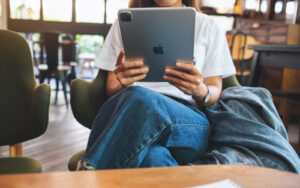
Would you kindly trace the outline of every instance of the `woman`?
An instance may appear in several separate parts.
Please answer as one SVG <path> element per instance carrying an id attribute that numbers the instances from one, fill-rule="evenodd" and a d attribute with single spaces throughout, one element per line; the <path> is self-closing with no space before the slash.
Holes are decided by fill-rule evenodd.
<path id="1" fill-rule="evenodd" d="M 222 90 L 222 76 L 235 74 L 235 69 L 231 59 L 225 36 L 211 18 L 198 12 L 196 18 L 194 52 L 196 60 L 193 64 L 180 61 L 176 61 L 176 67 L 167 67 L 163 78 L 167 81 L 160 83 L 148 83 L 138 82 L 147 76 L 148 68 L 144 64 L 142 59 L 128 59 L 124 62 L 124 52 L 121 39 L 118 22 L 116 21 L 111 28 L 101 52 L 96 60 L 96 66 L 109 71 L 107 81 L 106 91 L 109 98 L 100 110 L 96 118 L 90 135 L 85 157 L 78 164 L 77 170 L 149 167 L 185 165 L 196 160 L 205 152 L 210 132 L 210 125 L 205 115 L 200 109 L 214 104 L 219 98 Z M 185 1 L 181 0 L 158 0 L 150 1 L 136 0 L 129 3 L 130 7 L 174 7 L 193 6 L 198 10 L 198 4 L 196 0 Z"/>

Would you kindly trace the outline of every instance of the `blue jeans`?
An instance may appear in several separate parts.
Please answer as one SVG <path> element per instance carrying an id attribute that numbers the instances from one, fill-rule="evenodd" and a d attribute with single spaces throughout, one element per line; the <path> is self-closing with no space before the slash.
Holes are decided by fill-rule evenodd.
<path id="1" fill-rule="evenodd" d="M 110 98 L 102 107 L 94 122 L 89 139 L 85 157 L 82 159 L 89 162 L 97 169 L 134 168 L 142 167 L 175 166 L 187 164 L 197 159 L 206 152 L 210 131 L 209 123 L 204 113 L 195 107 L 183 101 L 173 99 L 142 87 L 135 86 L 124 89 L 116 95 Z"/>
<path id="2" fill-rule="evenodd" d="M 287 133 L 274 105 L 269 93 L 265 89 L 252 87 L 232 87 L 223 91 L 219 101 L 205 110 L 205 112 L 211 124 L 211 134 L 208 148 L 206 153 L 197 160 L 192 163 L 195 164 L 240 164 L 265 167 L 300 173 L 300 160 L 297 154 L 293 148 L 289 143 Z"/>

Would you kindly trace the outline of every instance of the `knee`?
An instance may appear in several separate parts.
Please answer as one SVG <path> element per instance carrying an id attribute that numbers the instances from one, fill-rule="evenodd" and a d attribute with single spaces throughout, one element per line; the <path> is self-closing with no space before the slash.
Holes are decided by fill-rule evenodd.
<path id="1" fill-rule="evenodd" d="M 153 144 L 155 145 L 150 146 L 150 148 L 146 156 L 145 155 L 145 160 L 148 161 L 155 161 L 159 159 L 163 158 L 167 156 L 170 157 L 167 155 L 171 155 L 168 149 L 164 147 L 157 144 Z"/>

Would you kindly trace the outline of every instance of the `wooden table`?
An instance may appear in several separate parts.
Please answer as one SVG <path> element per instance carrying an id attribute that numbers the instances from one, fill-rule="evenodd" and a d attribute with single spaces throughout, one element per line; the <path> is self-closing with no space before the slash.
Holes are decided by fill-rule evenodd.
<path id="1" fill-rule="evenodd" d="M 300 175 L 271 169 L 256 167 L 233 165 L 205 165 L 201 166 L 195 166 L 173 167 L 163 168 L 141 169 L 112 170 L 92 171 L 70 172 L 62 172 L 38 174 L 10 175 L 0 175 L 0 187 L 7 188 L 13 187 L 28 188 L 26 187 L 34 188 L 36 187 L 41 188 L 56 187 L 54 188 L 99 187 L 128 187 L 132 188 L 137 187 L 188 187 L 211 183 L 227 179 L 231 179 L 243 187 L 286 187 L 300 187 Z"/>
<path id="2" fill-rule="evenodd" d="M 264 66 L 269 67 L 286 68 L 291 69 L 300 70 L 300 45 L 250 45 L 249 44 L 248 49 L 252 49 L 255 51 L 253 59 L 251 66 L 251 73 L 248 84 L 250 86 L 257 86 L 259 81 L 260 75 L 262 71 L 262 67 Z"/>
<path id="3" fill-rule="evenodd" d="M 93 76 L 94 72 L 94 66 L 93 64 L 95 60 L 96 56 L 95 54 L 83 53 L 84 54 L 80 54 L 79 57 L 80 61 L 82 62 L 80 70 L 80 74 L 82 75 L 84 70 L 87 68 L 88 68 Z"/>

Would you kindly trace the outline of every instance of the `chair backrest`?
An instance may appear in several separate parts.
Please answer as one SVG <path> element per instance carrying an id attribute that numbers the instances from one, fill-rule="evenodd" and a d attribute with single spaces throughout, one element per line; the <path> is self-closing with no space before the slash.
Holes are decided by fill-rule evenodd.
<path id="1" fill-rule="evenodd" d="M 33 69 L 33 63 L 30 49 L 26 40 L 20 35 L 14 32 L 5 30 L 0 30 L 0 105 L 0 145 L 14 144 L 14 142 L 20 142 L 31 138 L 36 133 L 31 129 L 35 128 L 36 122 L 34 121 L 44 120 L 45 115 L 47 120 L 48 115 L 44 114 L 39 117 L 35 118 L 35 111 L 38 110 L 35 106 L 36 104 L 32 102 L 34 98 L 41 98 L 33 94 L 35 90 L 44 90 L 50 93 L 49 87 L 43 87 L 39 88 L 35 79 Z M 47 106 L 49 110 L 49 103 L 42 107 L 45 108 L 42 113 L 47 113 Z M 47 98 L 49 98 L 51 94 L 42 96 Z M 47 127 L 48 122 L 45 121 L 46 126 Z M 39 94 L 38 92 L 34 94 Z"/>
<path id="2" fill-rule="evenodd" d="M 236 32 L 233 34 L 227 34 L 226 36 L 230 50 L 232 57 L 233 60 L 247 60 L 252 58 L 254 54 L 254 51 L 249 49 L 248 50 L 248 45 L 251 44 L 257 44 L 256 40 L 253 37 L 246 34 L 242 32 Z"/>
<path id="3" fill-rule="evenodd" d="M 63 41 L 67 41 L 69 43 L 66 45 L 62 45 L 62 61 L 65 63 L 73 62 L 76 61 L 76 45 L 72 36 L 68 35 L 66 35 L 62 37 Z"/>
<path id="4" fill-rule="evenodd" d="M 241 86 L 235 75 L 234 75 L 224 78 L 222 84 L 223 84 L 222 89 L 225 90 L 227 88 L 232 87 L 236 87 Z"/>
<path id="5" fill-rule="evenodd" d="M 59 34 L 54 32 L 44 32 L 42 36 L 43 36 L 44 44 L 47 56 L 47 60 L 48 70 L 50 71 L 54 71 L 57 69 L 58 63 L 58 50 L 59 46 L 58 39 Z"/>

